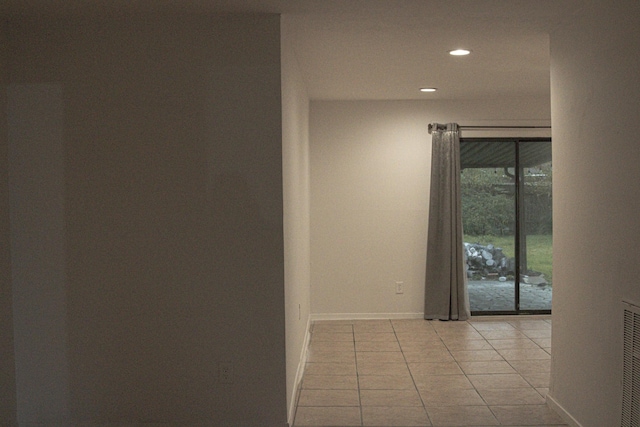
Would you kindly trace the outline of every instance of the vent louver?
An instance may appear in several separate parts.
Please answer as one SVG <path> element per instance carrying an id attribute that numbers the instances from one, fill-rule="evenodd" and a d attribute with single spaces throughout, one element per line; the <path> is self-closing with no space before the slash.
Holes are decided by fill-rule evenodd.
<path id="1" fill-rule="evenodd" d="M 621 427 L 640 427 L 640 307 L 628 303 L 624 303 L 624 350 L 623 379 L 622 420 Z"/>

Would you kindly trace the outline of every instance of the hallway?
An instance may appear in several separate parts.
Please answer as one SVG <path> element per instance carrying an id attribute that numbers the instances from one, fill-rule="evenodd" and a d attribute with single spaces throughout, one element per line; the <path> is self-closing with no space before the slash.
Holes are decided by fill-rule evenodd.
<path id="1" fill-rule="evenodd" d="M 386 320 L 320 321 L 313 323 L 306 367 L 299 395 L 294 426 L 492 426 L 499 425 L 522 426 L 565 426 L 564 422 L 546 406 L 544 397 L 549 387 L 551 316 L 475 319 L 463 322 L 424 321 L 420 319 Z"/>

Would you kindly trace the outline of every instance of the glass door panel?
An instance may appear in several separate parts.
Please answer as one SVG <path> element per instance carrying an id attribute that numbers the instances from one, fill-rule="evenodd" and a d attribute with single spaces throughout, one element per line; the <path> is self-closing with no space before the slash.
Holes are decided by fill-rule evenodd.
<path id="1" fill-rule="evenodd" d="M 552 179 L 551 142 L 527 141 L 520 143 L 519 149 L 521 161 L 520 176 L 521 199 L 519 216 L 520 234 L 520 310 L 528 311 L 551 310 L 552 290 Z"/>
<path id="2" fill-rule="evenodd" d="M 463 227 L 467 269 L 469 301 L 471 312 L 513 312 L 515 308 L 515 296 L 516 252 L 515 254 L 516 208 L 515 145 L 512 141 L 474 141 L 461 141 L 461 187 Z"/>
<path id="3" fill-rule="evenodd" d="M 463 226 L 470 308 L 473 314 L 549 313 L 551 309 L 552 279 L 551 141 L 547 139 L 462 139 L 461 144 L 461 193 Z"/>

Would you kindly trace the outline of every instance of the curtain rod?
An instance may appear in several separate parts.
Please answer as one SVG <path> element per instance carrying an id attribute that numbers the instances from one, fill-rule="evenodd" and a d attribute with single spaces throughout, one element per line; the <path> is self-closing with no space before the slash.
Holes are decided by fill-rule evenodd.
<path id="1" fill-rule="evenodd" d="M 551 126 L 511 126 L 497 125 L 487 126 L 479 125 L 475 126 L 471 125 L 460 125 L 453 123 L 444 124 L 434 123 L 430 123 L 428 126 L 428 133 L 432 134 L 432 131 L 440 131 L 460 129 L 551 129 Z"/>
<path id="2" fill-rule="evenodd" d="M 475 126 L 459 125 L 460 130 L 461 129 L 551 129 L 551 126 Z"/>

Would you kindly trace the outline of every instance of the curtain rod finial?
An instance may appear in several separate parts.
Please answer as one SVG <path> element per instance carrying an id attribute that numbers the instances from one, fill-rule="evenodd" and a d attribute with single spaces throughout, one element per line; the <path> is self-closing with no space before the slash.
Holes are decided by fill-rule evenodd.
<path id="1" fill-rule="evenodd" d="M 455 123 L 442 124 L 436 123 L 431 123 L 429 124 L 428 125 L 428 133 L 431 134 L 435 131 L 437 132 L 440 131 L 458 131 L 459 129 L 459 125 Z"/>

